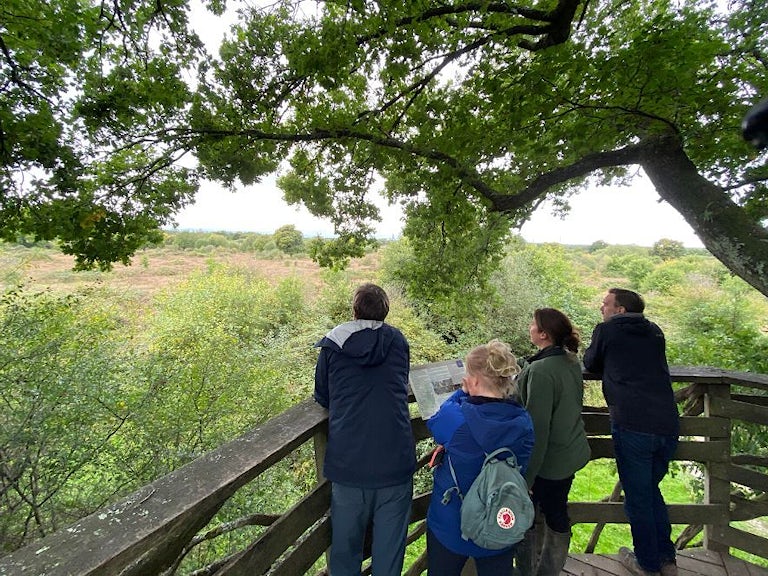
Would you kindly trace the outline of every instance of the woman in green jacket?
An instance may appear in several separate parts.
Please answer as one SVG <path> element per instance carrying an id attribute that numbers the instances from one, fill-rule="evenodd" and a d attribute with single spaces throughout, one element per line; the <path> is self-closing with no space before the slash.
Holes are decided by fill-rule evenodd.
<path id="1" fill-rule="evenodd" d="M 524 360 L 517 380 L 522 403 L 530 413 L 535 430 L 535 443 L 525 476 L 534 502 L 545 521 L 543 543 L 537 544 L 534 529 L 530 530 L 517 556 L 520 573 L 525 576 L 558 576 L 567 558 L 571 536 L 570 521 L 567 509 L 568 495 L 576 472 L 585 466 L 590 458 L 590 448 L 586 437 L 582 415 L 584 386 L 581 365 L 576 355 L 580 343 L 579 336 L 568 317 L 560 311 L 552 308 L 536 309 L 529 329 L 531 342 L 538 348 L 538 352 Z"/>

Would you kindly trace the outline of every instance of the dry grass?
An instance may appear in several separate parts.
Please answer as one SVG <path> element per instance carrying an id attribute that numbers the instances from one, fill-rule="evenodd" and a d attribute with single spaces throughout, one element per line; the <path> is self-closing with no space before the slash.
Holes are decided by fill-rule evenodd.
<path id="1" fill-rule="evenodd" d="M 285 278 L 296 276 L 302 279 L 310 291 L 315 291 L 321 286 L 323 270 L 314 262 L 307 258 L 284 257 L 279 259 L 263 259 L 249 253 L 239 252 L 221 252 L 199 253 L 168 248 L 151 248 L 138 253 L 129 267 L 117 263 L 111 272 L 90 271 L 82 272 L 73 272 L 73 258 L 49 249 L 29 249 L 7 246 L 0 249 L 0 281 L 4 290 L 20 285 L 39 290 L 69 291 L 95 285 L 103 286 L 120 293 L 132 294 L 143 299 L 151 296 L 184 280 L 194 273 L 218 265 L 256 273 L 270 281 L 276 283 Z M 349 268 L 350 278 L 356 281 L 375 281 L 378 259 L 376 253 L 352 262 Z"/>

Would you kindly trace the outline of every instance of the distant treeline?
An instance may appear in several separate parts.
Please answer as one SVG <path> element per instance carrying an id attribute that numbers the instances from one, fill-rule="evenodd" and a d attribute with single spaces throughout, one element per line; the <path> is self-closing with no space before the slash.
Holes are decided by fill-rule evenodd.
<path id="1" fill-rule="evenodd" d="M 273 233 L 210 231 L 164 230 L 162 242 L 156 245 L 148 245 L 144 248 L 161 247 L 172 247 L 187 251 L 208 251 L 219 249 L 235 252 L 257 253 L 264 257 L 274 257 L 282 254 L 297 255 L 307 254 L 312 243 L 325 242 L 321 237 L 306 237 L 292 225 L 285 225 L 280 227 Z M 57 241 L 40 240 L 28 235 L 18 235 L 15 244 L 29 248 L 44 248 L 57 249 Z"/>
<path id="2" fill-rule="evenodd" d="M 271 254 L 269 253 L 306 254 L 306 244 L 308 240 L 292 224 L 278 228 L 273 234 L 250 232 L 200 231 L 164 231 L 164 246 L 175 247 L 182 250 L 205 250 L 213 248 L 218 248 L 236 251 Z"/>

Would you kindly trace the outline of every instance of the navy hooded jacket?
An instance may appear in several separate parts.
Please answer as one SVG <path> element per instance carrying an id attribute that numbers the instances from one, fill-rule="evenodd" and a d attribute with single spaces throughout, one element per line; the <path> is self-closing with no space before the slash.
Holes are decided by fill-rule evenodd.
<path id="1" fill-rule="evenodd" d="M 511 399 L 500 400 L 470 396 L 459 388 L 442 404 L 438 412 L 426 422 L 436 442 L 444 447 L 446 453 L 441 464 L 433 470 L 433 490 L 427 517 L 428 527 L 443 546 L 457 554 L 478 557 L 497 555 L 505 551 L 482 548 L 470 540 L 463 540 L 461 533 L 461 499 L 454 493 L 447 504 L 442 503 L 444 493 L 455 485 L 448 463 L 449 456 L 462 494 L 466 494 L 473 481 L 478 475 L 487 454 L 501 447 L 508 447 L 514 454 L 524 475 L 534 444 L 534 433 L 533 424 L 529 414 L 521 405 Z"/>
<path id="2" fill-rule="evenodd" d="M 653 434 L 677 436 L 679 432 L 679 419 L 665 351 L 665 338 L 661 328 L 638 313 L 625 313 L 616 315 L 595 327 L 590 345 L 584 354 L 584 366 L 588 371 L 601 376 L 604 396 L 610 412 L 613 425 L 630 431 Z"/>
<path id="3" fill-rule="evenodd" d="M 329 411 L 328 442 L 324 465 L 324 475 L 329 480 L 343 485 L 362 488 L 381 488 L 405 483 L 412 477 L 416 464 L 415 447 L 408 406 L 408 379 L 410 359 L 408 342 L 399 330 L 383 322 L 368 320 L 357 320 L 338 325 L 316 344 L 320 349 L 315 375 L 315 400 Z"/>

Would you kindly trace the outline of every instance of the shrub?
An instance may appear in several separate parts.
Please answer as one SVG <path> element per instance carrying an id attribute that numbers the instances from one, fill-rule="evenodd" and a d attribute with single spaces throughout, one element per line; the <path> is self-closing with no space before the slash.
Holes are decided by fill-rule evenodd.
<path id="1" fill-rule="evenodd" d="M 107 302 L 91 293 L 66 295 L 17 291 L 5 294 L 0 301 L 0 395 L 3 399 L 0 430 L 0 452 L 3 456 L 0 479 L 0 550 L 7 552 L 97 509 L 130 481 L 124 462 L 131 460 L 124 448 L 124 433 L 134 409 L 141 403 L 144 393 L 135 389 L 130 373 L 131 354 L 121 343 L 130 338 L 129 329 L 116 315 Z"/>
<path id="2" fill-rule="evenodd" d="M 272 236 L 275 244 L 280 250 L 288 254 L 296 254 L 304 250 L 304 241 L 302 233 L 296 229 L 295 225 L 286 225 L 277 229 Z"/>

